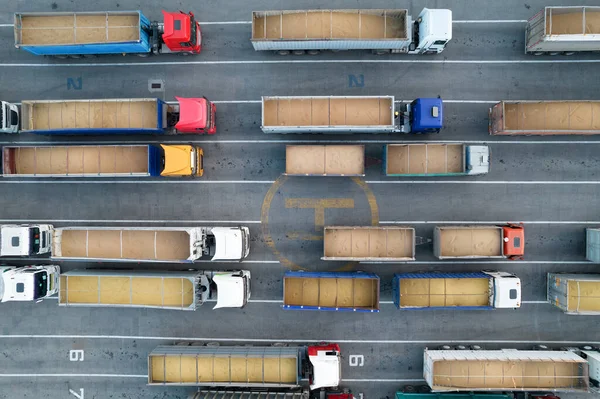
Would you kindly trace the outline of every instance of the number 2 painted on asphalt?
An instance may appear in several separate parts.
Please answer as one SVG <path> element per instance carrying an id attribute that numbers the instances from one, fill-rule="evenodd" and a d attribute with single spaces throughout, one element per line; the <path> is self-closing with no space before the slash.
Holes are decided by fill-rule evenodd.
<path id="1" fill-rule="evenodd" d="M 349 365 L 352 367 L 360 367 L 364 366 L 364 356 L 362 355 L 350 355 L 349 358 Z"/>
<path id="2" fill-rule="evenodd" d="M 69 353 L 69 360 L 73 362 L 74 361 L 84 361 L 84 350 L 70 350 Z"/>
<path id="3" fill-rule="evenodd" d="M 82 388 L 80 388 L 79 394 L 74 391 L 75 390 L 69 389 L 70 394 L 71 394 L 77 398 L 78 399 L 84 399 L 84 389 Z"/>

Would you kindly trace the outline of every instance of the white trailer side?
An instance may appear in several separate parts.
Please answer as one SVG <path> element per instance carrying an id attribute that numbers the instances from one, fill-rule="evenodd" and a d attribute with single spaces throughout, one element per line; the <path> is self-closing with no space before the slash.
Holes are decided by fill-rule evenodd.
<path id="1" fill-rule="evenodd" d="M 266 133 L 350 133 L 354 132 L 375 133 L 391 133 L 397 130 L 394 121 L 395 102 L 393 96 L 279 96 L 277 97 L 262 97 L 262 119 L 261 130 Z"/>
<path id="2" fill-rule="evenodd" d="M 424 352 L 424 379 L 434 392 L 457 391 L 544 391 L 567 392 L 588 392 L 589 386 L 589 370 L 588 363 L 585 359 L 570 351 L 527 351 L 511 349 L 495 350 L 426 350 Z"/>
<path id="3" fill-rule="evenodd" d="M 525 37 L 525 52 L 539 55 L 548 53 L 552 54 L 563 53 L 570 54 L 583 51 L 600 51 L 600 6 L 548 6 L 527 21 Z"/>
<path id="4" fill-rule="evenodd" d="M 416 240 L 414 228 L 402 226 L 367 227 L 347 226 L 325 226 L 324 231 L 324 256 L 320 259 L 327 260 L 374 261 L 406 261 L 415 259 L 415 250 Z"/>

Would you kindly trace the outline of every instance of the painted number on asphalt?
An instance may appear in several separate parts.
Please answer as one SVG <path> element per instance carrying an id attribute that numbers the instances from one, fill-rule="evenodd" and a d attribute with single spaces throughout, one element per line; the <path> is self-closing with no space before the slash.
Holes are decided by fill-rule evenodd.
<path id="1" fill-rule="evenodd" d="M 84 350 L 70 350 L 69 353 L 69 360 L 73 362 L 74 361 L 84 361 Z"/>
<path id="2" fill-rule="evenodd" d="M 360 367 L 364 366 L 364 356 L 362 355 L 350 355 L 349 358 L 349 365 L 352 367 Z"/>
<path id="3" fill-rule="evenodd" d="M 350 74 L 352 75 L 348 75 L 348 87 L 351 88 L 353 87 L 362 88 L 365 86 L 364 78 L 364 74 L 356 75 Z"/>
<path id="4" fill-rule="evenodd" d="M 82 77 L 79 77 L 75 78 L 67 78 L 67 86 L 68 90 L 82 90 Z"/>
<path id="5" fill-rule="evenodd" d="M 75 392 L 73 389 L 69 389 L 69 393 L 79 399 L 84 399 L 84 389 L 82 388 L 80 388 L 79 393 Z"/>

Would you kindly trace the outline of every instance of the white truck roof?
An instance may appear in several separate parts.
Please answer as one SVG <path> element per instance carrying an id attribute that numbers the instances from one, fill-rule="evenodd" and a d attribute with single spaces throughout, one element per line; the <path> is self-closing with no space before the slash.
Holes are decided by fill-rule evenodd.
<path id="1" fill-rule="evenodd" d="M 312 384 L 310 386 L 310 390 L 329 387 L 336 387 L 339 385 L 341 376 L 340 369 L 340 360 L 338 355 L 333 355 L 325 350 L 317 351 L 317 355 L 309 355 L 309 360 L 313 366 L 314 371 Z"/>
<path id="2" fill-rule="evenodd" d="M 215 253 L 212 260 L 242 260 L 247 254 L 244 253 L 245 230 L 243 228 L 231 227 L 215 227 L 210 229 L 215 237 Z"/>
<path id="3" fill-rule="evenodd" d="M 217 286 L 217 302 L 213 309 L 224 308 L 238 308 L 243 307 L 246 303 L 246 286 L 244 277 L 238 276 L 233 276 L 232 273 L 217 273 L 213 275 L 212 279 Z"/>
<path id="4" fill-rule="evenodd" d="M 10 225 L 0 226 L 0 256 L 25 256 L 29 255 L 30 240 L 29 231 L 29 227 Z"/>
<path id="5" fill-rule="evenodd" d="M 499 277 L 495 277 L 495 308 L 519 308 L 521 303 L 521 288 L 520 279 L 514 276 L 501 276 Z"/>
<path id="6" fill-rule="evenodd" d="M 452 11 L 448 9 L 432 9 L 424 8 L 418 17 L 422 19 L 420 27 L 420 33 L 421 37 L 431 36 L 439 40 L 452 40 Z"/>
<path id="7" fill-rule="evenodd" d="M 470 145 L 466 147 L 466 149 L 468 158 L 470 161 L 468 173 L 471 175 L 480 175 L 487 174 L 489 170 L 490 155 L 488 146 Z"/>

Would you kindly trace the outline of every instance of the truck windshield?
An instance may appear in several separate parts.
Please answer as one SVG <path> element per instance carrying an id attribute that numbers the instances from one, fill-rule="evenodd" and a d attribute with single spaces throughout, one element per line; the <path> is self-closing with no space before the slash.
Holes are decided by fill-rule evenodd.
<path id="1" fill-rule="evenodd" d="M 48 289 L 48 284 L 49 280 L 48 275 L 46 271 L 42 271 L 34 274 L 34 300 L 37 299 L 42 298 L 47 295 Z"/>
<path id="2" fill-rule="evenodd" d="M 41 240 L 40 237 L 40 232 L 39 228 L 31 228 L 30 233 L 30 254 L 33 255 L 39 253 L 40 249 Z"/>
<path id="3" fill-rule="evenodd" d="M 190 21 L 191 25 L 190 32 L 190 40 L 189 42 L 191 47 L 195 46 L 197 42 L 197 25 L 194 16 L 190 16 Z"/>

